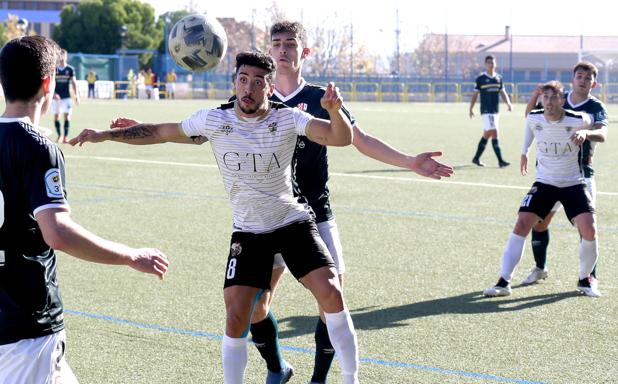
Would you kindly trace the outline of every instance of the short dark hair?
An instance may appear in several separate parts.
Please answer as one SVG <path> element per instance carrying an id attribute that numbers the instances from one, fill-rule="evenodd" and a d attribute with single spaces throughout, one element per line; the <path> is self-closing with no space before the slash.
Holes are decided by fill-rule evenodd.
<path id="1" fill-rule="evenodd" d="M 237 54 L 236 58 L 235 75 L 237 75 L 239 69 L 242 65 L 246 65 L 255 67 L 263 69 L 267 71 L 265 78 L 270 82 L 272 82 L 276 68 L 274 60 L 270 55 L 260 52 L 244 51 Z"/>
<path id="2" fill-rule="evenodd" d="M 493 55 L 489 55 L 485 57 L 484 62 L 486 62 L 490 60 L 494 60 L 497 58 Z"/>
<path id="3" fill-rule="evenodd" d="M 35 97 L 41 86 L 43 79 L 55 74 L 60 49 L 56 43 L 51 40 L 41 36 L 26 36 L 11 40 L 3 47 L 0 53 L 0 79 L 6 99 L 10 102 L 19 101 L 29 101 Z"/>
<path id="4" fill-rule="evenodd" d="M 578 70 L 582 70 L 591 73 L 594 77 L 596 79 L 598 75 L 598 71 L 597 67 L 593 64 L 589 62 L 585 61 L 581 61 L 576 64 L 573 69 L 573 76 Z"/>
<path id="5" fill-rule="evenodd" d="M 301 23 L 284 20 L 282 20 L 273 24 L 270 29 L 270 37 L 272 41 L 273 35 L 281 33 L 291 33 L 296 37 L 306 46 L 307 40 L 307 36 L 306 31 L 304 27 Z"/>
<path id="6" fill-rule="evenodd" d="M 549 90 L 553 92 L 558 96 L 562 98 L 564 97 L 564 88 L 563 84 L 559 81 L 555 80 L 553 80 L 542 85 L 541 90 L 544 92 Z"/>

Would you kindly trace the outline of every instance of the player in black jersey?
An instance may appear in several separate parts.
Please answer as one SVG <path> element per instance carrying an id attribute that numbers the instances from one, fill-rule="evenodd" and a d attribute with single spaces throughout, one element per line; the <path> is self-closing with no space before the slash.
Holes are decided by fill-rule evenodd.
<path id="1" fill-rule="evenodd" d="M 499 101 L 501 96 L 507 106 L 509 111 L 513 110 L 509 97 L 504 88 L 502 76 L 495 72 L 496 66 L 496 58 L 492 55 L 485 57 L 485 63 L 486 71 L 476 78 L 475 83 L 475 92 L 472 96 L 469 111 L 470 118 L 474 118 L 474 106 L 479 95 L 480 95 L 480 109 L 484 127 L 484 132 L 472 161 L 475 165 L 482 166 L 486 165 L 480 159 L 489 138 L 492 138 L 492 146 L 497 157 L 499 166 L 502 168 L 511 164 L 503 159 L 501 150 L 498 139 L 499 121 Z"/>
<path id="2" fill-rule="evenodd" d="M 270 30 L 271 40 L 270 54 L 277 62 L 274 94 L 270 100 L 282 102 L 291 107 L 297 107 L 317 117 L 328 118 L 328 114 L 320 105 L 320 99 L 324 93 L 325 88 L 305 82 L 301 74 L 304 61 L 311 52 L 306 43 L 306 33 L 301 23 L 282 21 L 273 25 Z M 296 193 L 308 202 L 315 214 L 319 232 L 334 259 L 342 285 L 345 269 L 341 245 L 337 228 L 330 205 L 330 193 L 327 185 L 328 173 L 327 147 L 312 142 L 303 137 L 298 137 L 294 162 Z M 268 372 L 266 383 L 284 383 L 288 381 L 293 371 L 291 365 L 283 360 L 278 343 L 276 319 L 270 310 L 270 305 L 274 291 L 285 267 L 280 259 L 275 261 L 270 292 L 265 292 L 256 306 L 252 320 L 251 330 L 253 341 L 267 364 Z M 401 152 L 379 139 L 363 131 L 347 110 L 343 108 L 344 113 L 352 123 L 354 130 L 353 145 L 362 153 L 379 161 L 411 170 L 420 175 L 436 179 L 451 176 L 452 168 L 435 161 L 432 157 L 441 155 L 441 152 L 428 152 L 413 156 Z M 326 325 L 319 317 L 315 333 L 316 349 L 314 371 L 311 381 L 315 383 L 325 382 L 334 354 Z"/>
<path id="3" fill-rule="evenodd" d="M 565 93 L 564 109 L 581 112 L 585 112 L 591 116 L 595 130 L 589 133 L 581 148 L 585 181 L 592 198 L 592 205 L 596 206 L 596 186 L 592 164 L 595 144 L 606 140 L 608 129 L 608 114 L 605 106 L 602 101 L 591 95 L 591 90 L 597 86 L 596 80 L 599 70 L 591 63 L 583 61 L 578 63 L 573 67 L 572 90 Z M 548 228 L 555 213 L 562 206 L 558 203 L 543 221 L 534 226 L 531 238 L 532 248 L 535 261 L 535 265 L 531 270 L 529 276 L 521 283 L 525 285 L 533 284 L 548 277 L 547 262 L 547 250 L 550 237 Z M 541 107 L 536 103 L 541 93 L 539 86 L 534 92 L 526 108 L 526 117 L 533 109 Z M 598 286 L 596 265 L 589 278 L 590 284 Z"/>
<path id="4" fill-rule="evenodd" d="M 70 89 L 72 89 L 76 104 L 79 104 L 79 95 L 77 89 L 77 85 L 74 68 L 67 63 L 67 51 L 62 48 L 60 56 L 60 61 L 59 65 L 56 69 L 56 91 L 54 95 L 54 99 L 51 106 L 54 117 L 54 123 L 57 134 L 57 142 L 67 143 L 72 109 L 71 100 L 71 94 Z M 60 125 L 60 114 L 63 114 L 64 124 L 62 132 Z"/>
<path id="5" fill-rule="evenodd" d="M 55 67 L 59 52 L 58 46 L 50 40 L 39 36 L 29 36 L 11 40 L 0 51 L 0 78 L 6 102 L 6 108 L 0 119 L 0 383 L 22 384 L 31 383 L 73 383 L 77 382 L 64 357 L 65 341 L 62 302 L 56 276 L 56 249 L 91 262 L 128 265 L 142 272 L 154 274 L 163 279 L 169 263 L 166 256 L 156 249 L 135 249 L 100 238 L 72 221 L 66 196 L 64 158 L 58 147 L 38 131 L 38 125 L 42 114 L 47 112 L 55 90 Z"/>

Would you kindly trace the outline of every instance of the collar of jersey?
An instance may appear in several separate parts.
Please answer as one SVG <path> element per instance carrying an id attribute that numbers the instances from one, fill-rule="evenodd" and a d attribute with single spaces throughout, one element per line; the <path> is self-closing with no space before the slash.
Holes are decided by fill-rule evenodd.
<path id="1" fill-rule="evenodd" d="M 571 100 L 571 95 L 573 94 L 572 90 L 571 92 L 568 92 L 566 96 L 567 97 L 567 101 L 570 107 L 575 108 L 582 106 L 584 104 L 590 100 L 590 96 L 589 96 L 583 101 L 577 104 L 573 104 Z"/>
<path id="2" fill-rule="evenodd" d="M 26 123 L 32 126 L 34 126 L 33 125 L 29 117 L 27 116 L 23 116 L 25 117 L 18 117 L 20 118 L 12 117 L 9 118 L 5 117 L 0 117 L 0 123 L 22 122 Z"/>
<path id="3" fill-rule="evenodd" d="M 302 79 L 301 77 L 301 82 L 297 89 L 293 91 L 290 95 L 286 96 L 283 96 L 276 88 L 274 91 L 275 96 L 282 102 L 284 103 L 289 100 L 296 96 L 297 94 L 301 92 L 305 85 L 307 84 L 303 77 Z"/>
<path id="4" fill-rule="evenodd" d="M 484 72 L 483 73 L 483 74 L 490 78 L 492 78 L 492 79 L 497 77 L 498 75 L 497 71 L 496 73 L 495 71 L 494 76 L 490 76 L 486 71 Z"/>
<path id="5" fill-rule="evenodd" d="M 234 111 L 237 118 L 241 121 L 254 123 L 265 119 L 267 117 L 271 110 L 270 105 L 270 101 L 268 104 L 268 109 L 261 115 L 256 117 L 250 118 L 252 117 L 247 117 L 241 116 L 238 112 L 237 100 L 234 104 Z"/>

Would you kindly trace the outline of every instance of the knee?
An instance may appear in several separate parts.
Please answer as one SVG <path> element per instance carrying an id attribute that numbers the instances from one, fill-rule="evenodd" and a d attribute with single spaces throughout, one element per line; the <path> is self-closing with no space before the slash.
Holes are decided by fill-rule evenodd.
<path id="1" fill-rule="evenodd" d="M 595 226 L 591 225 L 592 226 L 587 226 L 581 229 L 580 233 L 583 239 L 589 241 L 594 241 L 596 238 L 596 230 Z"/>
<path id="2" fill-rule="evenodd" d="M 322 310 L 329 313 L 334 312 L 341 312 L 344 308 L 344 303 L 343 294 L 340 288 L 334 285 L 329 285 L 322 290 L 321 289 L 320 296 L 316 298 L 318 298 L 319 304 Z"/>
<path id="3" fill-rule="evenodd" d="M 249 326 L 249 322 L 247 318 L 238 312 L 228 308 L 226 319 L 226 334 L 230 337 L 238 338 L 243 336 L 247 331 Z"/>
<path id="4" fill-rule="evenodd" d="M 543 232 L 547 231 L 549 226 L 549 222 L 543 221 L 541 221 L 536 224 L 533 226 L 534 231 L 539 232 Z"/>
<path id="5" fill-rule="evenodd" d="M 251 323 L 256 323 L 264 320 L 267 316 L 270 310 L 270 294 L 264 293 L 260 299 L 256 304 L 253 311 L 251 319 Z"/>

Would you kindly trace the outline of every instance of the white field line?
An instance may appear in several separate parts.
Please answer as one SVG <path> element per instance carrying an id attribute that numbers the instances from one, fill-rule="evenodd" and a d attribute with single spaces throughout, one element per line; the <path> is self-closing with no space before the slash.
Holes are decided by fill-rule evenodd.
<path id="1" fill-rule="evenodd" d="M 486 183 L 461 182 L 446 179 L 438 180 L 423 178 L 413 178 L 399 177 L 344 173 L 334 172 L 329 172 L 330 177 L 331 176 L 391 181 L 413 182 L 426 183 L 433 183 L 448 186 L 464 186 L 488 188 L 505 189 L 528 190 L 530 186 L 520 186 Z M 188 163 L 176 162 L 123 158 L 99 156 L 66 155 L 65 158 L 119 162 L 149 164 L 175 166 L 205 168 L 211 168 L 216 169 L 218 165 L 208 164 Z M 618 196 L 618 192 L 607 192 L 597 191 L 597 195 L 610 196 Z"/>

